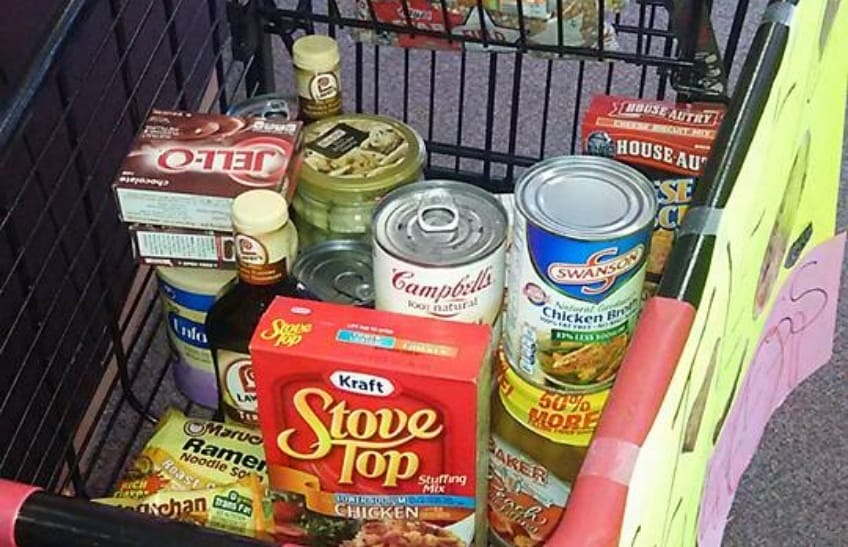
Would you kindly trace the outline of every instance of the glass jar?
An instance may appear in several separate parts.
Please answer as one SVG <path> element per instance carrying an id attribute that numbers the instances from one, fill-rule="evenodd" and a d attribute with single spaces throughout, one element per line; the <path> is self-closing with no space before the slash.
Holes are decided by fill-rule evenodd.
<path id="1" fill-rule="evenodd" d="M 370 239 L 371 217 L 375 206 L 381 197 L 396 187 L 421 180 L 426 153 L 423 139 L 414 129 L 392 118 L 363 114 L 352 114 L 334 117 L 311 124 L 304 129 L 304 160 L 299 173 L 297 190 L 292 204 L 302 250 L 317 242 L 339 239 Z"/>
<path id="2" fill-rule="evenodd" d="M 501 352 L 497 365 L 497 386 L 491 398 L 491 429 L 489 447 L 489 488 L 488 513 L 491 544 L 497 547 L 542 547 L 556 528 L 564 512 L 572 488 L 588 450 L 588 445 L 605 398 L 605 394 L 580 396 L 565 394 L 549 386 L 539 386 L 525 379 L 509 364 Z"/>
<path id="3" fill-rule="evenodd" d="M 292 48 L 292 55 L 296 85 L 298 93 L 300 113 L 304 120 L 309 121 L 324 119 L 342 113 L 342 101 L 340 79 L 340 53 L 338 43 L 331 37 L 320 35 L 306 35 L 295 41 Z"/>

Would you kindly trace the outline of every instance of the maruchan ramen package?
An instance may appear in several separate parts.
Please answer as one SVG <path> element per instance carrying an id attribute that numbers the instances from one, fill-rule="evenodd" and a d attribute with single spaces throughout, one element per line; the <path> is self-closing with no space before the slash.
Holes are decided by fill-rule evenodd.
<path id="1" fill-rule="evenodd" d="M 174 491 L 189 491 L 223 486 L 252 475 L 257 475 L 263 485 L 267 486 L 267 473 L 261 435 L 257 431 L 233 425 L 187 417 L 179 411 L 171 409 L 163 417 L 153 436 L 133 463 L 113 495 L 122 498 L 144 498 L 161 490 Z"/>
<path id="2" fill-rule="evenodd" d="M 449 322 L 312 301 L 277 298 L 261 319 L 250 345 L 258 395 L 260 423 L 265 443 L 278 534 L 285 529 L 284 539 L 301 544 L 355 547 L 367 545 L 448 546 L 486 545 L 487 442 L 491 372 L 489 350 L 491 332 L 489 326 Z"/>
<path id="3" fill-rule="evenodd" d="M 612 158 L 636 168 L 645 174 L 655 186 L 659 200 L 658 210 L 648 263 L 646 285 L 650 293 L 654 291 L 664 268 L 673 243 L 675 230 L 679 227 L 692 199 L 696 177 L 701 175 L 724 115 L 725 106 L 718 104 L 680 104 L 603 95 L 593 98 L 585 117 L 582 130 L 583 153 Z"/>
<path id="4" fill-rule="evenodd" d="M 188 522 L 250 537 L 266 539 L 273 528 L 272 521 L 262 502 L 265 489 L 257 475 L 250 475 L 231 484 L 207 489 L 187 491 L 168 491 L 162 490 L 140 499 L 112 497 L 92 500 L 97 503 L 131 510 L 149 515 Z"/>

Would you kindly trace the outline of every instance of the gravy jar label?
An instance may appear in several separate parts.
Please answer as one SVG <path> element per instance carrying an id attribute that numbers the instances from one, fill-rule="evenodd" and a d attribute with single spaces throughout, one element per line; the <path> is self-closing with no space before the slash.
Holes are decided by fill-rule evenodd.
<path id="1" fill-rule="evenodd" d="M 489 445 L 489 486 L 488 511 L 490 530 L 509 545 L 533 547 L 541 546 L 554 530 L 562 515 L 572 486 L 562 481 L 537 462 L 496 435 L 491 435 Z"/>
<path id="2" fill-rule="evenodd" d="M 219 385 L 225 387 L 222 391 L 222 405 L 226 421 L 230 423 L 237 423 L 250 426 L 258 426 L 256 386 L 250 357 L 244 354 L 223 350 L 218 350 L 217 355 L 218 363 Z"/>
<path id="3" fill-rule="evenodd" d="M 591 393 L 567 393 L 540 388 L 526 381 L 510 366 L 500 366 L 498 378 L 500 400 L 506 411 L 517 421 L 536 434 L 556 443 L 577 446 L 588 446 L 596 428 L 609 394 L 609 390 L 601 390 Z"/>

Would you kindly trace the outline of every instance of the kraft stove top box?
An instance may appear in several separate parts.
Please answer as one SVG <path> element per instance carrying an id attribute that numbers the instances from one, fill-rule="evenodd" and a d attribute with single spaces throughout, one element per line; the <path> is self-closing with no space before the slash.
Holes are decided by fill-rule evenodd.
<path id="1" fill-rule="evenodd" d="M 230 216 L 232 200 L 243 192 L 253 189 L 270 189 L 281 192 L 290 202 L 294 192 L 302 122 L 231 117 L 223 115 L 154 110 L 145 123 L 123 163 L 117 180 L 113 186 L 121 218 L 124 222 L 207 230 L 232 231 Z"/>

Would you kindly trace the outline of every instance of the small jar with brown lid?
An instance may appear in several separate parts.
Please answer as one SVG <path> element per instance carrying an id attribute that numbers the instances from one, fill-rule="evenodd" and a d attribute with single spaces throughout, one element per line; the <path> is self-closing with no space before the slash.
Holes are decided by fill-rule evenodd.
<path id="1" fill-rule="evenodd" d="M 300 112 L 303 119 L 308 122 L 342 114 L 342 98 L 340 82 L 340 56 L 338 43 L 330 37 L 321 35 L 307 35 L 294 42 L 292 53 Z"/>

